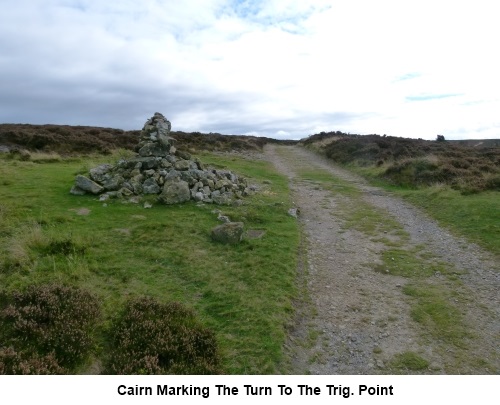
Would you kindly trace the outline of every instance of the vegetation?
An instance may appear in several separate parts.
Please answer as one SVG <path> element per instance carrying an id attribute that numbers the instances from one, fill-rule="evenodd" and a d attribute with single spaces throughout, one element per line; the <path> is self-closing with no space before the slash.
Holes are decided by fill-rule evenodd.
<path id="1" fill-rule="evenodd" d="M 439 184 L 444 184 L 465 194 L 471 194 L 489 190 L 500 191 L 500 147 L 487 147 L 477 148 L 449 141 L 430 141 L 374 135 L 358 136 L 337 133 L 325 133 L 312 136 L 304 141 L 304 145 L 315 146 L 328 157 L 341 164 L 359 167 L 367 167 L 380 168 L 376 171 L 377 176 L 394 185 L 410 188 L 417 188 Z"/>
<path id="2" fill-rule="evenodd" d="M 429 362 L 416 353 L 412 352 L 404 352 L 396 355 L 391 363 L 391 367 L 398 369 L 414 371 L 426 370 L 429 366 Z"/>
<path id="3" fill-rule="evenodd" d="M 500 140 L 476 141 L 450 141 L 440 142 L 370 135 L 366 136 L 350 135 L 337 132 L 318 134 L 310 137 L 303 142 L 307 146 L 325 154 L 333 160 L 362 175 L 374 184 L 402 196 L 425 210 L 444 225 L 465 237 L 483 246 L 494 253 L 500 256 L 500 210 L 498 197 L 500 173 Z"/>
<path id="4" fill-rule="evenodd" d="M 277 174 L 267 162 L 245 158 L 245 153 L 225 155 L 206 152 L 230 150 L 259 151 L 266 142 L 277 141 L 251 137 L 173 133 L 184 150 L 196 151 L 204 163 L 246 176 L 260 191 L 240 206 L 220 207 L 192 203 L 176 206 L 155 205 L 154 197 L 143 198 L 154 208 L 112 200 L 103 203 L 91 196 L 76 197 L 68 194 L 76 174 L 86 172 L 90 168 L 132 153 L 138 133 L 102 128 L 58 126 L 32 126 L 0 124 L 0 142 L 11 150 L 0 157 L 0 374 L 57 374 L 98 372 L 119 374 L 192 373 L 264 374 L 282 372 L 283 348 L 287 327 L 293 315 L 292 303 L 297 298 L 297 252 L 300 244 L 297 222 L 286 213 L 291 205 L 287 179 Z M 425 208 L 436 218 L 500 255 L 498 194 L 500 173 L 500 151 L 495 146 L 481 149 L 447 140 L 438 142 L 374 136 L 362 137 L 337 133 L 313 135 L 303 143 L 324 152 L 327 156 Z M 354 229 L 383 244 L 381 263 L 373 266 L 374 271 L 409 278 L 403 290 L 411 305 L 413 319 L 424 327 L 429 336 L 464 349 L 470 337 L 454 301 L 461 298 L 459 277 L 446 265 L 428 256 L 424 249 L 407 246 L 408 236 L 399 223 L 359 199 L 359 189 L 325 171 L 302 168 L 301 179 L 317 183 L 341 197 L 336 208 L 345 228 Z M 219 213 L 245 223 L 246 230 L 265 235 L 234 246 L 213 243 L 209 236 Z M 395 370 L 424 370 L 429 364 L 416 353 L 397 354 L 390 366 Z M 435 274 L 443 275 L 443 284 L 432 279 Z"/>
<path id="5" fill-rule="evenodd" d="M 119 149 L 135 150 L 140 131 L 136 130 L 126 131 L 119 129 L 83 126 L 55 125 L 5 124 L 0 124 L 0 144 L 12 148 L 13 154 L 29 160 L 30 152 L 38 152 L 79 155 L 84 154 L 109 154 L 113 151 Z M 183 149 L 193 152 L 204 150 L 212 151 L 245 150 L 261 150 L 264 145 L 269 142 L 280 143 L 297 143 L 294 141 L 280 141 L 269 138 L 262 137 L 235 135 L 224 135 L 216 133 L 204 134 L 199 132 L 187 133 L 180 131 L 172 131 L 171 135 Z"/>
<path id="6" fill-rule="evenodd" d="M 151 298 L 143 297 L 128 302 L 123 312 L 112 327 L 110 343 L 110 349 L 107 356 L 107 374 L 219 374 L 219 356 L 216 339 L 213 332 L 201 326 L 193 311 L 186 308 L 181 303 L 172 303 L 162 304 Z"/>
<path id="7" fill-rule="evenodd" d="M 65 370 L 70 369 L 82 362 L 90 352 L 94 344 L 94 338 L 92 331 L 98 321 L 100 311 L 98 302 L 95 296 L 78 288 L 52 284 L 39 286 L 32 285 L 22 291 L 16 291 L 3 297 L 3 307 L 0 316 L 3 346 L 0 350 L 0 372 L 11 374 L 40 374 L 61 373 Z"/>
<path id="8" fill-rule="evenodd" d="M 3 297 L 12 297 L 35 286 L 60 285 L 86 292 L 99 301 L 100 320 L 92 335 L 89 352 L 82 353 L 72 362 L 51 351 L 51 346 L 25 348 L 11 343 L 18 338 L 12 334 L 0 348 L 4 373 L 30 372 L 37 373 L 141 372 L 217 372 L 235 374 L 261 374 L 278 372 L 283 358 L 283 346 L 287 325 L 292 315 L 292 301 L 296 294 L 296 258 L 299 236 L 296 220 L 286 214 L 290 207 L 288 181 L 276 173 L 268 162 L 205 153 L 199 156 L 204 163 L 225 167 L 247 178 L 261 190 L 252 197 L 246 197 L 244 205 L 223 207 L 191 203 L 175 206 L 158 205 L 150 196 L 154 208 L 146 210 L 140 205 L 111 200 L 104 203 L 91 196 L 77 197 L 69 194 L 76 173 L 103 162 L 113 162 L 119 155 L 77 157 L 38 161 L 13 159 L 7 154 L 1 155 L 0 176 L 0 283 Z M 138 355 L 131 368 L 106 360 L 104 356 L 114 345 L 132 350 L 140 341 L 127 343 L 117 339 L 116 330 L 127 331 L 126 320 L 133 316 L 126 310 L 137 300 L 156 308 L 172 308 L 172 301 L 183 306 L 177 313 L 186 315 L 177 330 L 188 330 L 187 334 L 180 334 L 178 340 L 195 339 L 195 347 L 217 348 L 217 359 L 203 356 L 197 348 L 188 355 L 203 359 L 191 369 L 179 360 L 169 369 L 160 354 L 156 363 L 148 354 Z M 211 242 L 210 230 L 219 223 L 215 208 L 235 221 L 243 221 L 247 230 L 258 230 L 265 235 L 256 239 L 247 238 L 235 247 Z M 158 336 L 165 331 L 165 324 L 159 323 L 152 332 Z M 146 310 L 144 315 L 136 315 L 146 321 L 150 316 Z M 154 347 L 163 348 L 166 340 Z M 158 349 L 149 347 L 147 353 Z"/>

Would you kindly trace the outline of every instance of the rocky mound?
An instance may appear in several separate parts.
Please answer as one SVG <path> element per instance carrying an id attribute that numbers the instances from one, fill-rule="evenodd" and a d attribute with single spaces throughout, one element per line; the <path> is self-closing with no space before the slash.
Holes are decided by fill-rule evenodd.
<path id="1" fill-rule="evenodd" d="M 189 153 L 178 150 L 175 145 L 175 139 L 170 136 L 171 124 L 162 114 L 156 113 L 145 124 L 140 134 L 139 142 L 136 148 L 137 156 L 129 160 L 121 159 L 116 165 L 104 164 L 91 169 L 88 176 L 78 175 L 70 192 L 75 195 L 91 194 L 101 195 L 101 199 L 114 198 L 129 198 L 149 194 L 157 194 L 159 201 L 165 204 L 174 204 L 181 203 L 191 200 L 217 204 L 228 205 L 252 193 L 245 179 L 227 170 L 220 170 L 205 168 L 198 158 L 192 158 Z"/>

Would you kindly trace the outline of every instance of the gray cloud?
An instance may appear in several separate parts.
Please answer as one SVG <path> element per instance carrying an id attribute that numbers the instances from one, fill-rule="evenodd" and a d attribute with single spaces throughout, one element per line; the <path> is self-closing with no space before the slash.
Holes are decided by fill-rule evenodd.
<path id="1" fill-rule="evenodd" d="M 422 46 L 397 55 L 385 41 L 384 24 L 393 20 L 381 14 L 361 23 L 358 30 L 348 30 L 351 19 L 357 15 L 357 8 L 348 4 L 330 9 L 330 0 L 313 0 L 307 3 L 294 1 L 236 2 L 229 0 L 187 0 L 183 2 L 156 0 L 109 2 L 98 0 L 16 0 L 0 13 L 0 122 L 73 124 L 138 129 L 154 111 L 162 112 L 170 119 L 175 130 L 240 134 L 255 133 L 264 136 L 301 138 L 315 132 L 334 130 L 364 133 L 378 132 L 404 136 L 435 136 L 435 128 L 445 128 L 450 133 L 466 127 L 474 136 L 474 125 L 489 128 L 488 136 L 498 136 L 492 122 L 497 118 L 484 112 L 498 110 L 499 102 L 491 86 L 474 86 L 478 78 L 455 62 L 450 54 L 450 71 L 430 60 L 422 64 L 425 54 L 418 54 L 420 48 L 432 55 L 433 31 L 421 38 Z M 489 59 L 490 70 L 481 76 L 487 84 L 487 77 L 496 78 L 495 61 Z M 368 30 L 375 17 L 381 19 L 370 31 L 370 42 L 361 28 L 366 25 Z M 366 56 L 375 42 L 380 55 L 367 61 Z M 402 43 L 413 35 L 408 21 L 409 29 L 399 33 Z M 422 115 L 426 117 L 425 126 L 416 127 L 414 123 L 420 123 Z M 461 95 L 460 103 L 453 102 L 453 97 Z M 461 79 L 452 81 L 449 71 Z"/>

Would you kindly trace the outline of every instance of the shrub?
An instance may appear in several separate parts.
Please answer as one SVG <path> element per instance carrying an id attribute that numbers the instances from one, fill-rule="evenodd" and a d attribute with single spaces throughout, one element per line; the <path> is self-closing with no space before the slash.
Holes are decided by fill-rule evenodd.
<path id="1" fill-rule="evenodd" d="M 0 374 L 5 375 L 39 375 L 64 374 L 65 370 L 58 363 L 53 353 L 47 355 L 41 356 L 35 353 L 29 354 L 25 352 L 17 352 L 12 346 L 7 348 L 0 348 Z"/>
<path id="2" fill-rule="evenodd" d="M 488 190 L 495 190 L 500 191 L 500 174 L 496 174 L 498 175 L 492 175 L 487 177 L 485 183 L 485 189 Z"/>
<path id="3" fill-rule="evenodd" d="M 400 161 L 389 166 L 383 175 L 395 184 L 405 186 L 429 185 L 434 183 L 438 183 L 444 180 L 445 174 L 439 171 L 437 163 L 424 159 L 409 159 Z"/>
<path id="4" fill-rule="evenodd" d="M 219 356 L 215 338 L 213 333 L 200 325 L 192 311 L 177 303 L 162 304 L 151 298 L 144 297 L 127 302 L 123 312 L 114 324 L 111 331 L 111 347 L 106 369 L 109 374 L 214 374 L 219 373 Z"/>
<path id="5" fill-rule="evenodd" d="M 30 286 L 24 291 L 18 291 L 9 296 L 4 296 L 0 318 L 4 335 L 4 345 L 12 346 L 17 354 L 17 364 L 21 364 L 25 360 L 34 366 L 44 359 L 50 360 L 50 364 L 57 361 L 57 367 L 70 368 L 80 363 L 89 353 L 94 345 L 93 329 L 99 318 L 100 313 L 98 299 L 91 294 L 75 287 L 70 287 L 48 284 L 50 285 Z M 56 366 L 48 366 L 47 370 L 57 370 Z"/>

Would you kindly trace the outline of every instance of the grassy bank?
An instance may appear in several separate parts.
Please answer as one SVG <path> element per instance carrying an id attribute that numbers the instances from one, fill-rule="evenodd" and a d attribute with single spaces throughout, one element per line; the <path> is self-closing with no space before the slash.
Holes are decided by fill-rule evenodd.
<path id="1" fill-rule="evenodd" d="M 76 173 L 101 161 L 113 162 L 113 157 L 93 157 L 92 161 L 75 159 L 69 160 L 59 159 L 37 163 L 30 161 L 2 160 L 0 167 L 0 282 L 3 293 L 25 289 L 28 285 L 55 282 L 83 288 L 98 297 L 102 308 L 102 321 L 95 333 L 97 344 L 91 357 L 77 367 L 73 372 L 99 371 L 99 360 L 110 343 L 105 337 L 114 317 L 120 312 L 128 299 L 143 296 L 155 298 L 160 302 L 178 301 L 194 310 L 202 324 L 214 332 L 221 351 L 223 373 L 276 373 L 281 359 L 286 325 L 292 313 L 291 301 L 295 294 L 296 257 L 299 235 L 296 221 L 286 214 L 289 207 L 287 182 L 266 162 L 204 154 L 201 161 L 226 167 L 248 178 L 250 184 L 256 184 L 261 191 L 245 199 L 245 204 L 238 207 L 198 206 L 193 203 L 175 206 L 153 205 L 152 209 L 144 209 L 141 204 L 125 204 L 117 200 L 102 202 L 91 196 L 76 197 L 69 194 Z M 235 221 L 244 221 L 246 229 L 264 230 L 264 235 L 256 239 L 246 239 L 236 246 L 216 244 L 210 240 L 210 229 L 220 223 L 213 209 L 218 209 Z"/>

